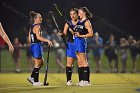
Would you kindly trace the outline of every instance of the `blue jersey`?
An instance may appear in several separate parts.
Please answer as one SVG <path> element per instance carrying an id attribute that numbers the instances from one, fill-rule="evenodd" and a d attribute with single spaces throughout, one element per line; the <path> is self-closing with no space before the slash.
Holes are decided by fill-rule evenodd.
<path id="1" fill-rule="evenodd" d="M 70 26 L 67 31 L 67 42 L 68 48 L 66 50 L 66 56 L 69 57 L 76 58 L 75 50 L 74 49 L 74 37 L 70 31 L 70 29 L 71 31 Z M 76 26 L 71 22 L 73 21 L 70 21 L 71 25 L 69 25 L 73 28 Z"/>
<path id="2" fill-rule="evenodd" d="M 83 38 L 75 36 L 74 42 L 74 46 L 75 52 L 78 52 L 85 53 L 87 48 L 87 42 L 86 38 Z M 82 35 L 89 33 L 88 32 L 88 31 L 85 27 L 85 22 L 89 19 L 85 19 L 85 20 L 81 22 L 79 21 L 75 27 L 76 31 L 80 33 Z"/>
<path id="3" fill-rule="evenodd" d="M 40 25 L 38 24 L 33 24 L 31 27 L 30 33 L 31 41 L 30 39 L 31 42 L 30 49 L 32 56 L 32 57 L 37 58 L 42 58 L 43 54 L 43 48 L 41 43 L 42 42 L 38 40 L 36 36 L 37 35 L 33 33 L 33 29 L 35 25 Z M 41 36 L 41 32 L 40 30 L 40 34 Z"/>

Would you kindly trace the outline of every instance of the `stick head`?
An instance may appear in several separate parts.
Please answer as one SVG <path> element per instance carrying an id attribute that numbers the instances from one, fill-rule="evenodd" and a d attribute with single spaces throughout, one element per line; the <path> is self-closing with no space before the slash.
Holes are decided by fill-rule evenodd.
<path id="1" fill-rule="evenodd" d="M 48 86 L 50 84 L 46 82 L 45 81 L 44 86 Z"/>

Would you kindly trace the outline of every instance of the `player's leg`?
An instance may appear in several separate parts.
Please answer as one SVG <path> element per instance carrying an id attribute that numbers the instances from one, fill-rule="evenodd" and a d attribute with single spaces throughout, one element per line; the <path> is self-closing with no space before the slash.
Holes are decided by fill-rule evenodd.
<path id="1" fill-rule="evenodd" d="M 39 58 L 39 62 L 40 68 L 43 66 L 44 62 L 44 60 L 43 56 L 40 60 Z"/>
<path id="2" fill-rule="evenodd" d="M 56 54 L 56 65 L 57 63 L 59 67 L 60 67 L 58 71 L 59 72 L 63 72 L 65 69 L 65 67 L 62 61 L 62 55 L 60 51 L 57 51 Z"/>
<path id="3" fill-rule="evenodd" d="M 94 58 L 96 65 L 96 71 L 94 72 L 99 73 L 100 73 L 100 71 L 101 61 L 99 56 L 95 56 Z"/>
<path id="4" fill-rule="evenodd" d="M 34 59 L 35 64 L 34 69 L 34 81 L 33 85 L 36 86 L 40 86 L 42 83 L 39 82 L 39 71 L 42 64 L 42 59 Z"/>
<path id="5" fill-rule="evenodd" d="M 132 56 L 132 73 L 136 72 L 136 62 L 137 56 Z"/>
<path id="6" fill-rule="evenodd" d="M 67 59 L 66 70 L 67 84 L 68 85 L 72 85 L 72 80 L 71 79 L 72 75 L 72 71 L 73 63 L 76 58 L 76 56 L 74 48 L 74 44 L 72 43 L 67 43 L 69 47 L 69 50 L 67 47 L 66 51 Z"/>
<path id="7" fill-rule="evenodd" d="M 113 71 L 112 60 L 112 58 L 108 57 L 109 65 L 110 69 L 110 73 L 114 72 Z"/>
<path id="8" fill-rule="evenodd" d="M 118 73 L 118 58 L 117 54 L 115 55 L 114 56 L 115 65 L 114 68 L 114 73 Z"/>
<path id="9" fill-rule="evenodd" d="M 71 57 L 67 57 L 67 61 L 66 70 L 67 84 L 68 85 L 72 85 L 72 79 L 71 81 L 72 73 L 72 67 L 74 60 L 75 59 Z"/>
<path id="10" fill-rule="evenodd" d="M 39 77 L 39 72 L 41 65 L 42 67 L 43 61 L 42 62 L 43 58 L 42 60 L 43 53 L 43 49 L 41 45 L 39 44 L 35 44 L 31 45 L 31 52 L 33 57 L 34 67 L 33 71 L 32 72 L 31 77 L 30 77 L 26 79 L 34 85 L 41 85 L 41 84 L 38 79 Z"/>
<path id="11" fill-rule="evenodd" d="M 75 85 L 80 86 L 83 82 L 83 71 L 82 73 L 83 69 L 82 70 L 83 65 L 82 60 L 81 60 L 79 55 L 78 54 L 77 52 L 76 54 L 78 67 L 78 70 L 79 82 Z"/>
<path id="12" fill-rule="evenodd" d="M 122 69 L 121 73 L 125 73 L 126 71 L 126 66 L 127 56 L 124 55 L 124 57 L 123 55 L 121 59 L 122 63 Z"/>
<path id="13" fill-rule="evenodd" d="M 90 71 L 89 73 L 89 68 L 86 55 L 85 53 L 79 53 L 80 58 L 83 64 L 83 68 L 82 66 L 83 70 L 83 75 L 84 81 L 89 81 L 89 75 Z"/>
<path id="14" fill-rule="evenodd" d="M 88 64 L 87 59 L 86 53 L 77 53 L 78 56 L 80 60 L 82 68 L 81 66 L 81 75 L 82 81 L 78 84 L 81 86 L 90 86 L 91 85 L 90 82 L 89 77 L 90 79 L 90 72 Z"/>

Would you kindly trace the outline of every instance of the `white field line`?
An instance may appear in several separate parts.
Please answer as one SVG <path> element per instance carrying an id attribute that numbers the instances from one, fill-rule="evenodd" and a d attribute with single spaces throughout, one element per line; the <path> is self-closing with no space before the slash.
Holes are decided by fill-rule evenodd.
<path id="1" fill-rule="evenodd" d="M 22 89 L 25 88 L 23 89 L 28 88 L 26 89 L 33 88 L 57 88 L 61 86 L 12 86 L 14 87 L 10 86 L 12 87 L 4 87 L 0 88 L 0 90 L 5 89 Z"/>

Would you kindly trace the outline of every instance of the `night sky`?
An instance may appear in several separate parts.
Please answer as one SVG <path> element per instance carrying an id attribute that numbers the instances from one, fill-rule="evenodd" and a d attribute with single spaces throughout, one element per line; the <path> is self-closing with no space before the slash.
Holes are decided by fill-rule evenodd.
<path id="1" fill-rule="evenodd" d="M 75 7 L 77 7 L 86 6 L 94 15 L 91 21 L 93 23 L 93 27 L 95 27 L 95 32 L 98 31 L 101 35 L 102 36 L 106 35 L 106 37 L 108 33 L 113 33 L 113 34 L 121 36 L 132 35 L 137 39 L 140 37 L 140 12 L 140 0 L 1 0 L 0 3 L 0 12 L 1 10 L 0 17 L 0 21 L 1 21 L 6 32 L 9 36 L 11 40 L 15 37 L 19 37 L 23 43 L 26 36 L 25 32 L 23 31 L 23 27 L 28 24 L 28 16 L 30 11 L 33 10 L 42 14 L 44 20 L 45 19 L 46 19 L 48 11 L 54 11 L 54 9 L 52 9 L 52 4 L 55 3 L 57 4 L 62 11 L 64 15 L 68 18 L 69 18 L 69 9 Z M 63 21 L 57 13 L 55 13 L 58 23 L 60 26 L 60 28 L 63 28 Z M 5 4 L 7 4 L 11 6 L 15 9 L 21 12 L 25 15 L 27 16 L 27 18 L 26 18 L 18 13 L 14 10 L 7 8 Z"/>

